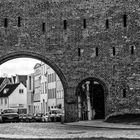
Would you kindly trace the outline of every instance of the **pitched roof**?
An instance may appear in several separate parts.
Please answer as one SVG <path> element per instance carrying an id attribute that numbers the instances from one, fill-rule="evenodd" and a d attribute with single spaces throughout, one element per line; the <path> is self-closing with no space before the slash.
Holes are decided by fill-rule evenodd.
<path id="1" fill-rule="evenodd" d="M 0 81 L 0 85 L 1 85 L 5 78 L 2 78 L 1 76 Z"/>
<path id="2" fill-rule="evenodd" d="M 42 65 L 40 63 L 36 63 L 34 67 L 34 69 L 36 69 Z"/>
<path id="3" fill-rule="evenodd" d="M 18 75 L 19 83 L 23 83 L 23 84 L 26 88 L 26 85 L 27 75 Z"/>
<path id="4" fill-rule="evenodd" d="M 11 94 L 12 94 L 13 91 L 17 88 L 20 83 L 16 84 L 7 84 L 0 92 L 0 97 L 7 97 Z M 5 94 L 4 91 L 6 88 L 7 90 L 7 92 Z"/>
<path id="5" fill-rule="evenodd" d="M 10 78 L 8 78 L 11 83 L 12 83 L 12 79 Z"/>

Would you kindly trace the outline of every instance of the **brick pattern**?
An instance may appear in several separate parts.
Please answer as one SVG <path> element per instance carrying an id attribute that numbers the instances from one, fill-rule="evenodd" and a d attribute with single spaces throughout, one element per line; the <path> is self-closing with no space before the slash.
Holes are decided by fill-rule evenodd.
<path id="1" fill-rule="evenodd" d="M 0 2 L 0 64 L 15 57 L 26 56 L 34 57 L 42 60 L 54 68 L 60 77 L 65 89 L 65 103 L 66 121 L 73 121 L 77 120 L 77 99 L 75 95 L 77 85 L 84 79 L 90 77 L 95 77 L 104 82 L 108 90 L 108 95 L 106 99 L 106 115 L 116 111 L 122 111 L 126 108 L 130 111 L 139 108 L 139 105 L 134 101 L 138 99 L 140 89 L 139 78 L 139 54 L 140 56 L 139 40 L 140 32 L 139 34 L 140 25 L 139 6 L 140 2 L 135 0 L 134 1 L 128 0 L 126 4 L 123 0 L 103 0 L 105 1 L 97 0 L 52 0 L 43 0 L 39 1 L 33 0 L 30 1 L 26 0 L 6 0 Z M 122 98 L 122 91 L 125 86 L 126 88 L 126 98 Z M 134 54 L 131 54 L 131 45 L 135 45 Z M 124 28 L 124 14 L 126 14 L 126 24 Z M 98 47 L 98 56 L 95 55 L 95 48 Z M 115 56 L 112 55 L 112 48 L 115 47 Z M 7 22 L 4 28 L 4 19 L 7 18 Z M 78 48 L 80 48 L 80 56 L 78 56 Z M 66 26 L 64 30 L 64 19 L 66 22 Z M 83 23 L 84 18 L 86 23 L 84 25 Z M 19 27 L 19 18 L 20 16 L 20 25 Z"/>

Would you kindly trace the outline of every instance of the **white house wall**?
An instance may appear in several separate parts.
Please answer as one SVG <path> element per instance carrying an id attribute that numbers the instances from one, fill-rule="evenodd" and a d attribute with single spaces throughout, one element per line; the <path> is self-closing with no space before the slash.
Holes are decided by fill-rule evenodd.
<path id="1" fill-rule="evenodd" d="M 27 107 L 27 90 L 25 86 L 21 83 L 20 84 L 13 92 L 9 97 L 9 106 L 10 106 L 13 105 L 11 106 L 16 105 L 23 104 L 26 109 Z M 19 93 L 19 89 L 23 89 L 25 91 L 23 93 Z"/>
<path id="2" fill-rule="evenodd" d="M 48 99 L 48 107 L 53 108 L 57 105 L 57 103 L 56 98 L 54 99 Z"/>

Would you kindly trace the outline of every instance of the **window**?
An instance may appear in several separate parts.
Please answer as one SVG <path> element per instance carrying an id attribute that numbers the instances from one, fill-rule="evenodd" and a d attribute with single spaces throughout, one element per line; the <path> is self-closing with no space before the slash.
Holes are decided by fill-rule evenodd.
<path id="1" fill-rule="evenodd" d="M 3 91 L 3 94 L 6 94 L 7 93 L 9 89 L 7 88 L 6 87 Z"/>
<path id="2" fill-rule="evenodd" d="M 66 31 L 67 27 L 67 20 L 62 21 L 64 22 L 64 28 Z"/>
<path id="3" fill-rule="evenodd" d="M 7 98 L 5 98 L 5 106 L 7 103 Z"/>
<path id="4" fill-rule="evenodd" d="M 48 75 L 48 84 L 49 82 L 49 73 Z"/>
<path id="5" fill-rule="evenodd" d="M 53 73 L 52 74 L 52 82 L 54 82 Z"/>
<path id="6" fill-rule="evenodd" d="M 85 30 L 86 27 L 86 19 L 83 19 L 83 26 Z"/>
<path id="7" fill-rule="evenodd" d="M 53 74 L 51 74 L 51 82 L 53 82 Z"/>
<path id="8" fill-rule="evenodd" d="M 109 29 L 109 21 L 110 20 L 106 19 L 106 29 Z"/>
<path id="9" fill-rule="evenodd" d="M 56 98 L 56 87 L 54 90 L 54 95 L 55 97 L 53 98 Z"/>
<path id="10" fill-rule="evenodd" d="M 50 89 L 48 89 L 48 99 L 52 98 L 50 96 Z"/>
<path id="11" fill-rule="evenodd" d="M 54 79 L 56 82 L 56 73 L 54 73 Z"/>
<path id="12" fill-rule="evenodd" d="M 45 92 L 47 95 L 47 82 L 45 82 Z"/>
<path id="13" fill-rule="evenodd" d="M 21 94 L 25 92 L 24 91 L 23 89 L 19 89 L 19 93 Z"/>
<path id="14" fill-rule="evenodd" d="M 50 82 L 52 82 L 52 74 L 50 74 Z"/>

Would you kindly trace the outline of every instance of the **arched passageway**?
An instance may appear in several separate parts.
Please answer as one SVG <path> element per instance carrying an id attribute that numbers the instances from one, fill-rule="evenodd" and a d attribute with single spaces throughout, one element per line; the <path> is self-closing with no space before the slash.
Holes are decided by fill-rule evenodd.
<path id="1" fill-rule="evenodd" d="M 6 54 L 0 57 L 0 65 L 8 61 L 9 60 L 11 60 L 17 58 L 32 58 L 37 59 L 43 62 L 51 67 L 56 73 L 59 77 L 63 86 L 64 95 L 63 100 L 66 94 L 67 88 L 67 83 L 64 75 L 62 71 L 59 67 L 57 63 L 49 59 L 45 56 L 40 54 L 27 51 L 23 52 L 24 51 L 18 51 L 20 52 L 15 52 Z M 40 104 L 42 105 L 41 108 L 42 106 L 41 110 L 45 109 L 45 106 L 48 106 L 44 103 L 47 103 L 43 100 L 44 101 Z M 60 102 L 60 99 L 59 100 Z M 64 101 L 65 103 L 65 100 Z M 64 108 L 65 110 L 65 107 Z"/>
<path id="2" fill-rule="evenodd" d="M 86 78 L 88 79 L 84 79 L 81 83 L 80 82 L 77 88 L 78 102 L 78 115 L 80 120 L 89 120 L 100 119 L 104 119 L 105 117 L 105 104 L 106 94 L 107 92 L 105 84 L 100 80 L 95 78 Z"/>

